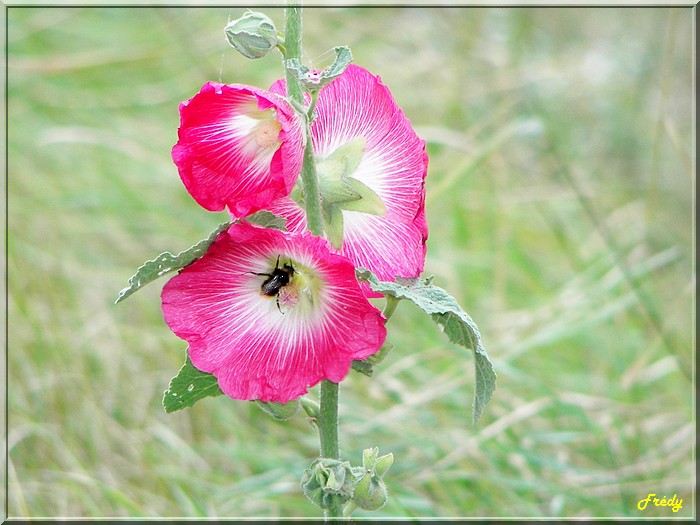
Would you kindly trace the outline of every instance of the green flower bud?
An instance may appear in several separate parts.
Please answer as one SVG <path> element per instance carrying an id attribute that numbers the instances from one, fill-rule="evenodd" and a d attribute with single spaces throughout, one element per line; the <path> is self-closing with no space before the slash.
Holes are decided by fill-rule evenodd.
<path id="1" fill-rule="evenodd" d="M 373 471 L 378 457 L 378 447 L 371 447 L 373 448 L 363 449 L 363 465 L 365 469 L 369 471 Z"/>
<path id="2" fill-rule="evenodd" d="M 276 419 L 281 421 L 289 419 L 295 415 L 299 408 L 300 404 L 300 399 L 294 399 L 284 404 L 273 402 L 263 402 L 255 399 L 255 402 L 258 407 L 266 413 Z"/>
<path id="3" fill-rule="evenodd" d="M 393 463 L 393 453 L 388 454 L 380 457 L 376 460 L 375 467 L 375 474 L 381 479 L 389 469 Z"/>
<path id="4" fill-rule="evenodd" d="M 377 510 L 383 507 L 387 500 L 387 490 L 385 485 L 381 478 L 373 474 L 368 470 L 356 485 L 352 499 L 357 506 L 363 509 L 372 511 Z"/>
<path id="5" fill-rule="evenodd" d="M 355 477 L 349 462 L 332 459 L 320 458 L 312 463 L 310 467 L 306 469 L 302 477 L 301 484 L 304 493 L 310 501 L 323 509 L 329 509 L 333 503 L 340 505 L 352 498 L 355 482 Z"/>
<path id="6" fill-rule="evenodd" d="M 254 59 L 264 57 L 277 47 L 278 39 L 278 33 L 272 20 L 262 13 L 249 11 L 240 18 L 229 23 L 224 30 L 228 42 L 239 52 L 247 58 Z"/>

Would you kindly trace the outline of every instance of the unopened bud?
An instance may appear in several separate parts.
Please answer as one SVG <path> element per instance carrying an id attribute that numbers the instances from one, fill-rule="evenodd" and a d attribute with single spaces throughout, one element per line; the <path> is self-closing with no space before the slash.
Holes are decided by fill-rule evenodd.
<path id="1" fill-rule="evenodd" d="M 359 507 L 363 509 L 372 511 L 377 510 L 383 507 L 387 500 L 387 490 L 385 484 L 378 476 L 374 475 L 367 470 L 363 477 L 356 483 L 352 501 Z"/>
<path id="2" fill-rule="evenodd" d="M 257 400 L 255 400 L 256 405 L 262 410 L 276 419 L 282 421 L 289 419 L 294 416 L 299 409 L 300 403 L 299 399 L 294 399 L 284 404 L 273 402 L 264 402 Z"/>
<path id="3" fill-rule="evenodd" d="M 264 57 L 277 47 L 278 39 L 278 33 L 272 20 L 262 13 L 249 11 L 240 18 L 229 23 L 224 30 L 228 42 L 238 51 L 247 58 L 254 59 Z"/>
<path id="4" fill-rule="evenodd" d="M 330 508 L 333 503 L 340 505 L 352 498 L 355 478 L 349 462 L 331 459 L 321 458 L 312 463 L 310 467 L 306 469 L 302 477 L 301 484 L 304 493 L 311 502 L 324 509 Z"/>

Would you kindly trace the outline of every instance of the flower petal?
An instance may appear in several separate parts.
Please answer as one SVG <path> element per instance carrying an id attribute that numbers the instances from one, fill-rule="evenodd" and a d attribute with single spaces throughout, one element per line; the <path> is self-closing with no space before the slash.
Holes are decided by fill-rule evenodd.
<path id="1" fill-rule="evenodd" d="M 365 298 L 356 279 L 352 263 L 344 257 L 331 253 L 326 242 L 307 233 L 297 234 L 255 227 L 244 223 L 235 223 L 212 244 L 207 253 L 167 282 L 162 293 L 162 307 L 165 321 L 175 334 L 189 342 L 190 359 L 198 369 L 215 375 L 222 390 L 232 398 L 284 403 L 299 396 L 323 379 L 339 382 L 347 375 L 353 360 L 366 358 L 378 351 L 386 336 L 383 316 Z M 262 286 L 284 263 L 294 267 L 289 284 L 280 287 L 275 294 L 263 293 Z"/>
<path id="2" fill-rule="evenodd" d="M 250 86 L 232 85 L 209 82 L 193 98 L 180 105 L 181 124 L 178 133 L 179 140 L 172 150 L 172 156 L 182 180 L 192 197 L 208 211 L 221 211 L 227 206 L 234 217 L 242 217 L 263 208 L 273 200 L 289 193 L 299 173 L 303 156 L 303 137 L 301 120 L 287 103 L 280 96 Z"/>
<path id="3" fill-rule="evenodd" d="M 423 271 L 428 231 L 425 210 L 425 181 L 428 160 L 424 141 L 418 138 L 407 119 L 379 77 L 356 65 L 350 65 L 343 74 L 320 91 L 312 127 L 312 138 L 315 155 L 320 160 L 327 158 L 340 148 L 361 136 L 367 141 L 362 158 L 351 176 L 370 188 L 380 197 L 386 209 L 385 215 L 376 215 L 343 209 L 344 241 L 339 253 L 348 257 L 357 265 L 373 271 L 381 280 L 393 280 L 396 276 L 417 277 Z M 287 219 L 287 228 L 292 231 L 301 231 L 307 226 L 299 207 L 290 198 L 282 198 L 266 209 Z M 284 81 L 277 81 L 271 88 L 271 92 L 284 93 Z"/>

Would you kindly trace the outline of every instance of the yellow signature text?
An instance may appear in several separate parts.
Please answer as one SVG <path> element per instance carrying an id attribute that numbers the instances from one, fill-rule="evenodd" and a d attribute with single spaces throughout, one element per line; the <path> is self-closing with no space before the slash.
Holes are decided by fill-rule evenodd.
<path id="1" fill-rule="evenodd" d="M 682 499 L 677 498 L 677 494 L 674 493 L 673 498 L 667 498 L 664 496 L 661 498 L 657 498 L 655 493 L 649 493 L 646 498 L 639 500 L 637 506 L 640 511 L 644 511 L 650 503 L 658 507 L 671 507 L 674 513 L 679 511 L 682 507 Z"/>

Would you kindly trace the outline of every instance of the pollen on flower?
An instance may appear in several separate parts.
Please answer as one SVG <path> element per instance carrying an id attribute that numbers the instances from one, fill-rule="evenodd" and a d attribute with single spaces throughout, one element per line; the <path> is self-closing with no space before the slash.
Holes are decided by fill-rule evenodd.
<path id="1" fill-rule="evenodd" d="M 264 120 L 256 126 L 254 133 L 255 141 L 260 148 L 267 149 L 275 147 L 279 144 L 278 137 L 282 126 L 275 120 Z"/>

